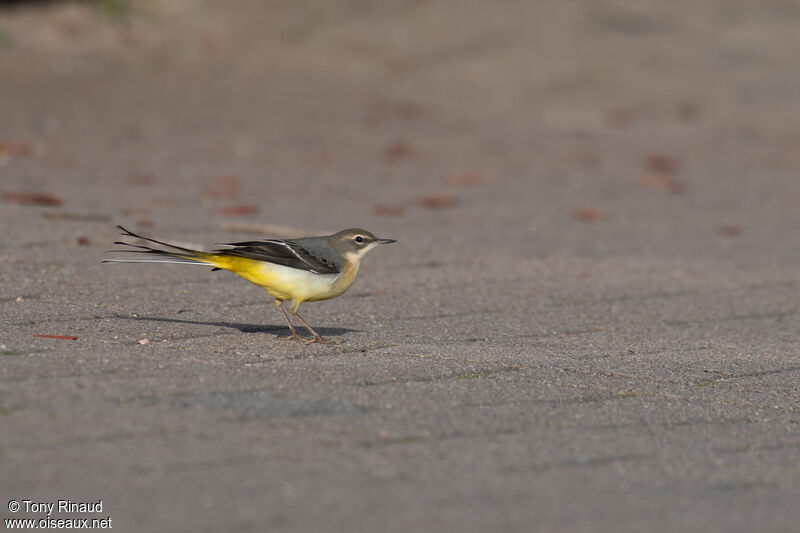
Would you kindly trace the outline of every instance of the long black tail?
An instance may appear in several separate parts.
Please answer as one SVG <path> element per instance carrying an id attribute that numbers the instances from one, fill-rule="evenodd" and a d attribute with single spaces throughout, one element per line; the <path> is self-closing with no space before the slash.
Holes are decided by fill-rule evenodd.
<path id="1" fill-rule="evenodd" d="M 207 254 L 199 251 L 179 246 L 136 234 L 118 224 L 117 227 L 123 236 L 131 237 L 154 243 L 167 248 L 167 250 L 160 249 L 145 245 L 134 244 L 116 240 L 114 244 L 128 247 L 128 249 L 109 250 L 110 253 L 127 253 L 140 254 L 140 257 L 128 259 L 117 258 L 103 259 L 103 263 L 160 263 L 189 264 L 211 266 L 206 259 Z"/>

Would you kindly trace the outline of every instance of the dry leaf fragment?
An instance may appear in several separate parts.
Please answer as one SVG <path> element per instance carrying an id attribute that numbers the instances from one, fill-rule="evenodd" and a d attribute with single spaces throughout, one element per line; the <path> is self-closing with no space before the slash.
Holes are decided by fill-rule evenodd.
<path id="1" fill-rule="evenodd" d="M 475 171 L 463 171 L 461 172 L 454 172 L 448 175 L 445 182 L 450 185 L 464 187 L 473 187 L 489 183 L 496 180 L 494 175 Z"/>
<path id="2" fill-rule="evenodd" d="M 424 207 L 432 209 L 444 208 L 453 206 L 455 204 L 455 200 L 452 196 L 438 195 L 430 195 L 419 198 L 419 203 Z"/>
<path id="3" fill-rule="evenodd" d="M 227 198 L 229 199 L 238 197 L 240 192 L 240 182 L 239 178 L 233 175 L 221 175 L 213 183 L 206 187 L 205 192 L 207 196 L 218 198 Z"/>
<path id="4" fill-rule="evenodd" d="M 374 206 L 373 211 L 374 214 L 384 216 L 403 216 L 405 213 L 405 208 L 401 206 L 389 205 L 383 204 L 379 204 Z"/>
<path id="5" fill-rule="evenodd" d="M 258 213 L 260 211 L 260 207 L 255 205 L 236 205 L 224 208 L 220 211 L 223 215 L 232 216 L 245 216 Z"/>
<path id="6" fill-rule="evenodd" d="M 64 220 L 82 222 L 107 222 L 111 219 L 108 215 L 96 214 L 86 214 L 80 213 L 60 212 L 46 211 L 42 213 L 42 217 L 47 219 L 56 220 Z"/>
<path id="7" fill-rule="evenodd" d="M 573 216 L 575 219 L 584 222 L 594 222 L 605 221 L 608 219 L 608 215 L 604 212 L 595 209 L 589 208 L 579 208 L 574 211 Z"/>
<path id="8" fill-rule="evenodd" d="M 56 206 L 62 205 L 63 201 L 54 195 L 47 193 L 15 192 L 3 192 L 1 196 L 5 200 L 23 205 L 33 205 Z"/>
<path id="9" fill-rule="evenodd" d="M 6 141 L 0 141 L 0 155 L 3 155 L 11 157 L 24 157 L 30 155 L 31 151 L 30 144 L 22 142 Z"/>
<path id="10" fill-rule="evenodd" d="M 681 181 L 670 175 L 650 171 L 652 172 L 645 172 L 640 179 L 641 184 L 647 187 L 652 188 L 665 189 L 675 194 L 682 194 L 685 190 L 685 186 Z"/>
<path id="11" fill-rule="evenodd" d="M 647 157 L 646 165 L 648 169 L 654 172 L 664 174 L 675 174 L 677 170 L 677 164 L 674 158 L 667 156 L 654 154 Z"/>
<path id="12" fill-rule="evenodd" d="M 717 234 L 727 237 L 736 237 L 741 236 L 744 232 L 744 228 L 737 224 L 728 224 L 722 226 L 717 229 Z"/>
<path id="13" fill-rule="evenodd" d="M 675 159 L 668 156 L 653 154 L 648 157 L 645 162 L 645 172 L 642 177 L 641 182 L 646 187 L 666 189 L 676 194 L 684 192 L 685 188 L 684 184 L 673 176 L 677 173 L 678 165 Z"/>
<path id="14" fill-rule="evenodd" d="M 399 141 L 392 144 L 385 149 L 383 153 L 383 158 L 387 163 L 392 164 L 409 157 L 413 154 L 414 150 L 410 144 L 402 141 Z"/>
<path id="15" fill-rule="evenodd" d="M 34 334 L 34 337 L 43 338 L 55 339 L 66 340 L 78 340 L 78 336 L 68 335 L 61 335 L 39 334 Z"/>

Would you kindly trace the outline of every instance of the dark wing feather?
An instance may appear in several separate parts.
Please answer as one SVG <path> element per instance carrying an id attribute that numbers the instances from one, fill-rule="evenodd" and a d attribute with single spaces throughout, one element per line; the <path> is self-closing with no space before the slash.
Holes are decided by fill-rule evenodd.
<path id="1" fill-rule="evenodd" d="M 321 274 L 336 274 L 342 270 L 334 263 L 323 258 L 318 257 L 296 242 L 289 240 L 264 240 L 262 241 L 249 241 L 229 244 L 232 248 L 216 250 L 217 253 L 268 262 Z"/>

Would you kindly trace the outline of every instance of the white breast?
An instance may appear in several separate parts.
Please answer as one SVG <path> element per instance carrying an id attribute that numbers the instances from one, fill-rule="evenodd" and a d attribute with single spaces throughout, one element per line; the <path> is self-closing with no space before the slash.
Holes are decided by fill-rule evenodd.
<path id="1" fill-rule="evenodd" d="M 259 270 L 256 275 L 244 276 L 250 281 L 262 287 L 275 298 L 282 300 L 298 300 L 303 301 L 327 299 L 337 295 L 333 287 L 340 274 L 318 274 L 303 270 L 265 262 L 260 265 Z"/>

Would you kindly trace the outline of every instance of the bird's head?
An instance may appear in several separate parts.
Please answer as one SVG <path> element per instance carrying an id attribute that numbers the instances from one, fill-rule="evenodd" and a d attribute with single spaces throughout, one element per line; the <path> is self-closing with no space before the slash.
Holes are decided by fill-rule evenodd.
<path id="1" fill-rule="evenodd" d="M 395 239 L 387 239 L 379 238 L 370 232 L 362 229 L 353 228 L 341 231 L 328 237 L 329 244 L 333 248 L 347 260 L 351 262 L 360 262 L 364 255 L 377 246 L 381 244 L 394 243 Z"/>

